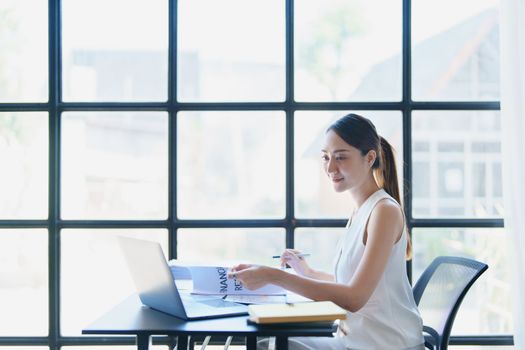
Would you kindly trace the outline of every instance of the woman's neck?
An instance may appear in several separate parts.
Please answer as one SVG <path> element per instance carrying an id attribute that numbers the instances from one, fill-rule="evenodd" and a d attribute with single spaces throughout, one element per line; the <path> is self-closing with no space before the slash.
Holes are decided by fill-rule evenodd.
<path id="1" fill-rule="evenodd" d="M 371 178 L 360 186 L 358 188 L 350 189 L 350 192 L 356 206 L 356 209 L 360 208 L 363 203 L 374 193 L 378 191 L 381 188 L 377 184 L 373 178 Z"/>

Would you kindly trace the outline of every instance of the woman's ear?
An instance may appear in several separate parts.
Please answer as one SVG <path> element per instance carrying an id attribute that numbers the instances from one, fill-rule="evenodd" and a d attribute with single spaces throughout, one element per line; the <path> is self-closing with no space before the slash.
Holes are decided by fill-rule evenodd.
<path id="1" fill-rule="evenodd" d="M 377 154 L 375 150 L 370 150 L 367 154 L 366 156 L 368 165 L 371 167 L 372 167 L 377 157 Z"/>

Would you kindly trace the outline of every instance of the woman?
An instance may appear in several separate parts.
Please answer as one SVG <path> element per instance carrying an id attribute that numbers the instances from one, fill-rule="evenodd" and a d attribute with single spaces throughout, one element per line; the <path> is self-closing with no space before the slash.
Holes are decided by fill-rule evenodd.
<path id="1" fill-rule="evenodd" d="M 258 288 L 271 283 L 314 300 L 330 300 L 348 311 L 347 319 L 341 322 L 335 338 L 298 337 L 289 339 L 289 349 L 423 349 L 422 321 L 416 306 L 407 276 L 405 259 L 410 257 L 411 249 L 400 201 L 396 170 L 392 147 L 385 139 L 379 136 L 370 120 L 355 114 L 349 114 L 334 122 L 327 130 L 322 155 L 324 169 L 336 192 L 348 191 L 357 206 L 339 243 L 335 258 L 334 275 L 312 269 L 296 250 L 286 249 L 281 257 L 281 264 L 289 264 L 298 274 L 291 274 L 279 269 L 263 266 L 241 264 L 233 267 L 230 274 L 250 289 Z"/>

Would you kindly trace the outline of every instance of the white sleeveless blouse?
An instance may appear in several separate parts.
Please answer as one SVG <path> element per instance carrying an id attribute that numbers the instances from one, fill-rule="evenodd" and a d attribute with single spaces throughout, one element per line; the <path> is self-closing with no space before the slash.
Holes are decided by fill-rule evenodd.
<path id="1" fill-rule="evenodd" d="M 346 349 L 421 349 L 424 342 L 422 334 L 422 320 L 415 303 L 407 275 L 405 257 L 407 242 L 406 231 L 405 229 L 400 239 L 394 244 L 384 272 L 376 288 L 367 303 L 358 312 L 348 312 L 346 320 L 342 321 L 342 327 L 348 333 L 344 338 Z M 362 258 L 364 251 L 363 237 L 370 214 L 380 200 L 389 199 L 397 203 L 385 190 L 381 189 L 374 193 L 359 207 L 350 221 L 344 234 L 340 240 L 334 262 L 335 276 L 338 283 L 349 283 L 353 276 Z"/>

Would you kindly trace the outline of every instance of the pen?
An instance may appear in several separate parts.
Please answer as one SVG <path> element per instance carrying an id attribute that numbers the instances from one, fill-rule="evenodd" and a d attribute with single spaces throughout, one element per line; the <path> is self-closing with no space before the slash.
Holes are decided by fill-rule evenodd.
<path id="1" fill-rule="evenodd" d="M 308 253 L 299 253 L 301 254 L 296 254 L 296 256 L 300 258 L 310 256 L 310 254 Z M 272 258 L 277 259 L 277 258 L 281 258 L 281 255 L 275 255 L 273 256 L 272 257 Z"/>

